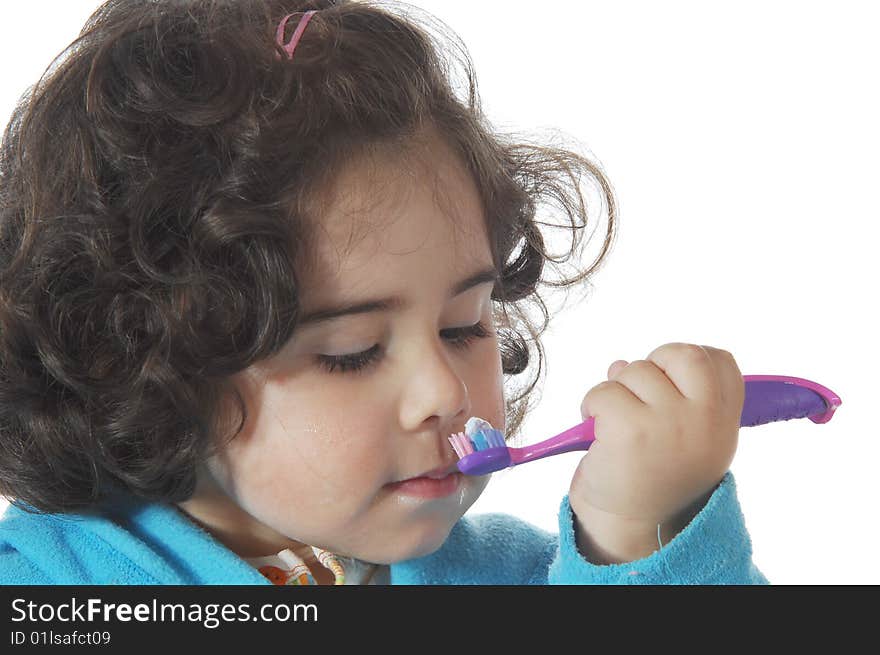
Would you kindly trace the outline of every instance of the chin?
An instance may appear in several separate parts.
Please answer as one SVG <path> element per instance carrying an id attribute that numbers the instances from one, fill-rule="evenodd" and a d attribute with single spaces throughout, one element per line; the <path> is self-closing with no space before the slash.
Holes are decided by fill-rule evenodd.
<path id="1" fill-rule="evenodd" d="M 444 508 L 436 508 L 420 515 L 407 517 L 386 532 L 388 538 L 378 550 L 375 558 L 363 558 L 378 564 L 390 564 L 427 556 L 439 550 L 445 543 L 455 525 L 479 497 L 486 486 L 490 476 L 469 480 L 469 488 L 460 505 L 450 511 L 449 505 Z"/>
<path id="2" fill-rule="evenodd" d="M 376 558 L 369 558 L 369 561 L 380 564 L 390 564 L 423 557 L 434 553 L 444 545 L 457 519 L 441 525 L 433 521 L 414 521 L 408 525 L 401 528 L 392 540 L 385 544 L 386 547 L 381 549 Z"/>
<path id="3" fill-rule="evenodd" d="M 402 549 L 387 558 L 386 564 L 392 564 L 403 561 L 424 557 L 432 554 L 440 549 L 447 540 L 451 528 L 441 536 L 419 540 L 416 544 L 410 544 L 409 547 Z"/>

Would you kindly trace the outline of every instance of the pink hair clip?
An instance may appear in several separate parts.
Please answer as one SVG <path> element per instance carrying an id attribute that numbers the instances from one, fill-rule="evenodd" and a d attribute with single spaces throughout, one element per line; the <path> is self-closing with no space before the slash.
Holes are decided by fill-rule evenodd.
<path id="1" fill-rule="evenodd" d="M 284 50 L 288 55 L 288 59 L 292 59 L 296 47 L 307 25 L 312 17 L 316 12 L 316 10 L 310 10 L 303 14 L 290 40 L 287 44 L 283 44 L 284 33 L 287 22 L 290 17 L 296 14 L 289 14 L 282 19 L 277 29 L 276 36 L 276 41 Z M 281 58 L 279 57 L 276 52 L 276 58 Z"/>

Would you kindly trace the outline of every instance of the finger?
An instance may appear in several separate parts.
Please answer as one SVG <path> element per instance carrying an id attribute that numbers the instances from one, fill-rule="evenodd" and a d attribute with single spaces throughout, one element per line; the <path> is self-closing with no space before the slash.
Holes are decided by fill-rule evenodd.
<path id="1" fill-rule="evenodd" d="M 696 401 L 705 402 L 719 402 L 721 398 L 721 386 L 716 369 L 707 350 L 701 346 L 687 343 L 668 343 L 655 349 L 648 357 L 667 377 L 683 396 Z"/>
<path id="2" fill-rule="evenodd" d="M 614 380 L 628 388 L 631 392 L 644 403 L 650 405 L 660 405 L 681 400 L 682 396 L 678 389 L 668 378 L 664 372 L 655 363 L 645 360 L 637 360 L 630 363 L 616 374 Z"/>
<path id="3" fill-rule="evenodd" d="M 609 367 L 607 376 L 609 380 L 613 380 L 617 373 L 627 366 L 629 362 L 625 360 L 615 360 Z"/>
<path id="4" fill-rule="evenodd" d="M 605 381 L 594 386 L 585 396 L 581 405 L 581 414 L 584 421 L 589 417 L 595 417 L 597 424 L 602 417 L 608 417 L 616 415 L 625 417 L 630 416 L 645 405 L 624 386 L 614 381 Z"/>
<path id="5" fill-rule="evenodd" d="M 702 346 L 708 354 L 715 368 L 721 387 L 721 396 L 723 401 L 735 408 L 741 413 L 745 394 L 745 383 L 740 369 L 734 357 L 729 351 L 708 346 Z"/>

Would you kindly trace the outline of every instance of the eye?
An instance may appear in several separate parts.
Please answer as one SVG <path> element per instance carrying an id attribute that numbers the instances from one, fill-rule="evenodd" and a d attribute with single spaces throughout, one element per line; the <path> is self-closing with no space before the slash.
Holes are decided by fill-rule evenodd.
<path id="1" fill-rule="evenodd" d="M 352 372 L 356 373 L 365 369 L 372 364 L 378 359 L 380 352 L 380 346 L 377 344 L 368 350 L 360 353 L 338 356 L 318 355 L 318 363 L 329 372 L 333 373 L 337 371 L 341 373 Z"/>
<path id="2" fill-rule="evenodd" d="M 476 324 L 468 327 L 445 330 L 441 331 L 441 334 L 445 333 L 451 335 L 449 340 L 452 345 L 457 348 L 465 348 L 471 345 L 475 340 L 484 338 L 490 336 L 485 326 L 481 321 Z"/>
<path id="3" fill-rule="evenodd" d="M 363 371 L 378 361 L 381 355 L 381 347 L 377 344 L 367 350 L 359 353 L 338 356 L 318 355 L 317 359 L 320 366 L 331 373 L 351 373 L 355 374 Z M 449 329 L 440 331 L 455 349 L 465 349 L 471 346 L 474 341 L 491 336 L 483 322 L 479 322 L 474 325 L 461 328 Z"/>

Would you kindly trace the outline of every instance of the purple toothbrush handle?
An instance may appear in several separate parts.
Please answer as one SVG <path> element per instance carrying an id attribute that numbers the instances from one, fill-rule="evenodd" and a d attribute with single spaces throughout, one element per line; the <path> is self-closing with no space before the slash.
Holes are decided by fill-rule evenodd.
<path id="1" fill-rule="evenodd" d="M 824 423 L 829 421 L 837 408 L 841 405 L 841 399 L 828 388 L 811 381 L 795 377 L 767 375 L 743 375 L 745 383 L 745 400 L 740 422 L 740 426 L 751 426 L 784 420 L 807 417 L 815 423 Z"/>

